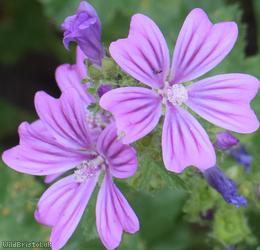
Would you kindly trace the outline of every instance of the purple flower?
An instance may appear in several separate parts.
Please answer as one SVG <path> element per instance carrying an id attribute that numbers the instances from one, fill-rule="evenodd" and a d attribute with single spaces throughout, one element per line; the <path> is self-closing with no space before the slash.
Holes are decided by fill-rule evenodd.
<path id="1" fill-rule="evenodd" d="M 244 167 L 245 171 L 249 172 L 250 171 L 253 158 L 252 157 L 247 151 L 245 147 L 243 145 L 239 144 L 238 146 L 231 148 L 228 152 L 236 161 Z"/>
<path id="2" fill-rule="evenodd" d="M 86 66 L 84 62 L 86 57 L 80 48 L 77 45 L 76 54 L 76 64 L 73 65 L 67 64 L 60 65 L 56 70 L 55 75 L 56 81 L 61 91 L 61 92 L 65 92 L 73 88 L 74 88 L 85 104 L 87 106 L 92 103 L 96 102 L 96 99 L 87 91 L 90 83 L 83 83 L 83 80 L 86 79 L 88 74 Z M 44 178 L 45 183 L 49 183 L 53 182 L 56 178 L 60 177 L 63 173 L 48 175 Z M 87 123 L 89 127 L 97 127 L 94 123 L 95 121 L 91 112 L 87 111 L 87 119 L 88 123 Z M 94 120 L 91 124 L 90 120 Z"/>
<path id="3" fill-rule="evenodd" d="M 243 165 L 243 166 L 246 171 L 250 171 L 252 162 L 253 159 L 251 155 L 249 155 L 244 145 L 241 144 L 237 138 L 230 133 L 228 132 L 221 132 L 219 133 L 218 133 L 216 138 L 215 147 L 220 150 L 223 150 L 233 157 L 239 164 Z"/>
<path id="4" fill-rule="evenodd" d="M 101 240 L 107 249 L 115 249 L 120 243 L 123 231 L 134 234 L 139 228 L 138 219 L 125 198 L 113 182 L 111 178 L 127 178 L 135 173 L 137 166 L 136 152 L 133 148 L 122 143 L 117 137 L 115 123 L 108 125 L 97 137 L 93 135 L 86 120 L 85 104 L 74 89 L 62 93 L 60 99 L 55 99 L 43 92 L 37 92 L 35 99 L 35 106 L 40 119 L 32 124 L 22 123 L 19 128 L 20 141 L 19 145 L 4 152 L 2 157 L 5 163 L 15 170 L 19 172 L 35 175 L 58 175 L 72 169 L 74 173 L 62 178 L 45 191 L 39 201 L 35 216 L 37 221 L 52 228 L 50 240 L 52 244 L 52 249 L 57 250 L 62 248 L 70 238 L 77 226 L 100 177 L 103 171 L 104 176 L 98 196 L 96 206 L 96 226 Z"/>
<path id="5" fill-rule="evenodd" d="M 98 96 L 101 97 L 107 92 L 111 90 L 112 90 L 112 86 L 108 84 L 104 84 L 100 85 L 97 91 Z"/>
<path id="6" fill-rule="evenodd" d="M 87 126 L 91 131 L 92 137 L 93 135 L 94 140 L 96 140 L 99 138 L 98 137 L 104 128 L 111 123 L 115 121 L 113 120 L 112 116 L 107 112 L 103 111 L 97 112 L 99 113 L 94 113 L 88 110 L 86 110 L 86 116 Z M 44 182 L 46 183 L 50 183 L 54 181 L 57 178 L 63 175 L 64 173 L 65 172 L 60 172 L 62 173 L 48 175 L 44 178 Z"/>
<path id="7" fill-rule="evenodd" d="M 248 104 L 256 94 L 259 87 L 259 81 L 250 75 L 242 74 L 223 74 L 197 81 L 190 85 L 182 84 L 190 82 L 206 73 L 222 61 L 232 48 L 237 38 L 237 25 L 233 22 L 224 22 L 212 24 L 203 10 L 199 9 L 193 9 L 186 19 L 178 37 L 173 56 L 173 60 L 171 68 L 168 48 L 162 33 L 151 19 L 141 14 L 137 14 L 132 17 L 128 38 L 118 40 L 110 45 L 110 52 L 113 58 L 121 67 L 125 71 L 139 81 L 151 87 L 151 89 L 139 87 L 125 87 L 112 90 L 103 95 L 99 104 L 114 115 L 120 135 L 124 133 L 123 142 L 130 143 L 142 138 L 154 129 L 158 123 L 162 114 L 165 113 L 162 135 L 162 147 L 164 164 L 169 171 L 180 172 L 188 166 L 193 165 L 203 170 L 216 164 L 216 158 L 214 149 L 204 129 L 193 116 L 182 107 L 184 104 L 203 118 L 216 125 L 232 131 L 243 133 L 251 133 L 258 129 L 260 123 Z"/>
<path id="8" fill-rule="evenodd" d="M 69 89 L 74 88 L 82 99 L 84 101 L 85 105 L 89 105 L 91 103 L 95 102 L 95 98 L 90 94 L 87 91 L 89 84 L 87 83 L 82 83 L 82 80 L 86 78 L 87 76 L 87 69 L 85 63 L 84 65 L 84 61 L 86 58 L 82 51 L 79 47 L 77 47 L 76 54 L 76 64 L 72 65 L 66 64 L 60 65 L 56 70 L 55 75 L 56 81 L 59 87 L 62 92 L 66 91 Z"/>
<path id="9" fill-rule="evenodd" d="M 230 133 L 227 131 L 223 132 L 221 132 L 217 133 L 215 145 L 217 149 L 222 150 L 226 150 L 238 144 L 239 143 L 239 139 L 238 139 Z"/>
<path id="10" fill-rule="evenodd" d="M 237 188 L 235 183 L 224 174 L 218 166 L 214 166 L 214 167 L 209 168 L 203 172 L 205 178 L 211 187 L 212 187 L 221 194 L 223 198 L 226 202 L 235 206 L 239 208 L 241 206 L 246 206 L 247 204 L 247 200 L 242 196 L 237 193 Z"/>
<path id="11" fill-rule="evenodd" d="M 64 45 L 68 50 L 70 41 L 76 42 L 87 57 L 93 64 L 100 66 L 102 59 L 104 56 L 104 49 L 101 42 L 101 23 L 99 18 L 94 8 L 86 1 L 82 1 L 79 6 L 76 14 L 72 16 L 67 17 L 62 25 L 62 29 L 64 30 Z"/>

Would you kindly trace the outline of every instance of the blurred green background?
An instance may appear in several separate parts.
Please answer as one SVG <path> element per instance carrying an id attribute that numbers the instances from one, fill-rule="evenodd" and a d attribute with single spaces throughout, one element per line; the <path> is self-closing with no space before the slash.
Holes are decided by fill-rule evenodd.
<path id="1" fill-rule="evenodd" d="M 226 155 L 219 155 L 219 164 L 238 184 L 240 192 L 249 199 L 249 207 L 237 209 L 225 203 L 215 191 L 209 188 L 201 176 L 191 169 L 179 176 L 168 174 L 160 164 L 143 161 L 136 177 L 126 183 L 118 183 L 139 216 L 141 224 L 141 231 L 134 236 L 125 235 L 119 249 L 130 250 L 218 250 L 225 249 L 242 250 L 260 249 L 260 193 L 257 193 L 257 187 L 260 183 L 260 136 L 258 132 L 252 135 L 244 135 L 239 137 L 254 158 L 252 171 L 247 175 L 241 167 Z M 62 63 L 73 62 L 74 52 L 65 51 L 62 42 L 62 34 L 59 27 L 65 17 L 73 14 L 79 3 L 79 0 L 0 0 L 0 148 L 3 150 L 18 143 L 17 127 L 23 120 L 32 121 L 36 117 L 33 105 L 34 93 L 38 90 L 44 90 L 55 96 L 60 95 L 55 83 L 54 74 L 55 68 Z M 157 22 L 164 34 L 172 51 L 179 30 L 186 16 L 192 8 L 201 7 L 207 12 L 212 21 L 234 20 L 239 24 L 239 40 L 232 52 L 211 74 L 230 72 L 239 72 L 253 74 L 260 79 L 260 0 L 92 0 L 88 1 L 96 7 L 102 22 L 103 30 L 103 41 L 106 46 L 113 40 L 127 35 L 131 15 L 138 12 L 145 13 Z M 41 178 L 16 173 L 0 163 L 0 240 L 47 241 L 50 233 L 49 229 L 36 223 L 33 217 L 34 210 L 41 193 L 47 188 Z M 95 199 L 92 200 L 78 229 L 64 249 L 84 249 L 95 250 L 104 249 L 98 239 L 95 227 Z M 254 108 L 260 118 L 260 98 L 258 95 L 253 104 Z"/>

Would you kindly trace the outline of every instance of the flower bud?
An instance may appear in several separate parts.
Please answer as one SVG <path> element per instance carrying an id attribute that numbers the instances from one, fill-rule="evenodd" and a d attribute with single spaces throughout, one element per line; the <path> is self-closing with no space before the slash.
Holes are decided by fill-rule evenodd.
<path id="1" fill-rule="evenodd" d="M 215 147 L 220 150 L 226 150 L 238 144 L 239 143 L 239 139 L 238 139 L 230 133 L 226 131 L 225 132 L 221 132 L 217 134 L 216 138 Z"/>
<path id="2" fill-rule="evenodd" d="M 67 17 L 64 21 L 62 25 L 62 29 L 64 30 L 64 37 L 63 42 L 65 46 L 68 50 L 70 42 L 76 42 L 80 48 L 91 62 L 92 63 L 99 66 L 101 65 L 102 58 L 104 57 L 104 49 L 101 42 L 101 23 L 99 18 L 94 8 L 86 1 L 82 1 L 79 6 L 75 15 Z"/>
<path id="3" fill-rule="evenodd" d="M 112 90 L 112 86 L 108 84 L 104 84 L 100 85 L 97 91 L 98 96 L 101 97 L 107 92 L 111 90 Z"/>
<path id="4" fill-rule="evenodd" d="M 253 158 L 252 157 L 247 151 L 243 145 L 240 144 L 236 147 L 232 148 L 229 152 L 230 155 L 240 164 L 244 167 L 245 171 L 250 171 Z"/>
<path id="5" fill-rule="evenodd" d="M 246 206 L 247 204 L 247 200 L 242 196 L 238 194 L 236 184 L 224 174 L 224 173 L 218 166 L 214 166 L 204 171 L 203 174 L 209 185 L 222 195 L 223 198 L 226 202 L 235 206 L 238 208 L 242 206 Z"/>

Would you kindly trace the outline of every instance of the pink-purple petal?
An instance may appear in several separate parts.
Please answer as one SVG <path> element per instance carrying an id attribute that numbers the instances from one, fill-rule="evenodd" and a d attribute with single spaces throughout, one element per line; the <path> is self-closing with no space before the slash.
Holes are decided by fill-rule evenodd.
<path id="1" fill-rule="evenodd" d="M 105 128 L 99 137 L 97 143 L 97 148 L 100 153 L 104 155 L 104 156 L 108 162 L 110 171 L 112 175 L 118 178 L 126 178 L 132 176 L 136 171 L 138 163 L 137 160 L 136 152 L 133 147 L 122 143 L 120 139 L 118 139 L 116 126 L 112 123 Z"/>
<path id="2" fill-rule="evenodd" d="M 59 143 L 77 150 L 83 149 L 87 149 L 91 148 L 92 144 L 92 140 L 91 135 L 86 122 L 86 112 L 84 108 L 84 103 L 77 93 L 74 89 L 70 89 L 65 92 L 63 92 L 60 98 L 56 99 L 50 96 L 44 92 L 37 92 L 35 98 L 35 107 L 38 114 L 40 118 L 55 138 Z"/>
<path id="3" fill-rule="evenodd" d="M 213 166 L 216 162 L 216 158 L 214 149 L 212 144 L 210 141 L 208 136 L 203 128 L 195 118 L 185 110 L 179 107 L 175 107 L 169 104 L 168 104 L 165 118 L 163 127 L 162 142 L 163 160 L 165 165 L 168 170 L 178 173 L 182 172 L 186 167 L 190 166 L 194 166 L 198 168 L 203 171 L 208 168 Z"/>
<path id="4" fill-rule="evenodd" d="M 153 130 L 158 123 L 161 115 L 161 97 L 153 91 L 145 88 L 137 87 L 125 87 L 112 90 L 103 95 L 100 101 L 100 105 L 105 109 L 113 114 L 115 119 L 119 134 L 123 133 L 122 139 L 124 143 L 131 143 L 143 137 Z"/>
<path id="5" fill-rule="evenodd" d="M 256 131 L 259 127 L 259 122 L 254 112 L 250 107 L 250 101 L 254 98 L 258 91 L 260 85 L 258 80 L 252 76 L 244 74 L 223 74 L 201 80 L 188 87 L 189 98 L 186 104 L 195 112 L 202 117 L 212 123 L 220 127 L 239 133 L 250 133 Z"/>
<path id="6" fill-rule="evenodd" d="M 58 178 L 65 173 L 62 172 L 60 173 L 49 175 L 48 175 L 44 178 L 44 182 L 47 184 L 48 184 L 52 182 Z"/>
<path id="7" fill-rule="evenodd" d="M 224 22 L 213 24 L 208 18 L 207 14 L 201 9 L 198 8 L 191 11 L 191 12 L 187 17 L 178 36 L 173 56 L 173 60 L 171 72 L 171 82 L 172 84 L 184 82 L 192 80 L 206 73 L 220 63 L 230 51 L 233 47 L 238 35 L 238 29 L 236 23 L 232 22 Z"/>
<path id="8" fill-rule="evenodd" d="M 20 144 L 10 149 L 5 151 L 2 156 L 3 161 L 10 167 L 15 170 L 19 172 L 35 175 L 50 175 L 59 173 L 63 172 L 72 168 L 78 164 L 87 157 L 86 155 L 80 152 L 74 150 L 69 147 L 66 147 L 58 143 L 52 135 L 48 131 L 44 126 L 41 121 L 36 121 L 35 123 L 29 124 L 25 122 L 20 125 L 19 128 Z"/>
<path id="9" fill-rule="evenodd" d="M 52 249 L 57 250 L 61 249 L 67 242 L 75 230 L 82 216 L 93 191 L 96 185 L 98 177 L 92 178 L 81 184 L 75 182 L 75 177 L 72 175 L 62 179 L 53 185 L 48 189 L 44 193 L 38 203 L 37 209 L 35 213 L 35 217 L 38 222 L 46 225 L 52 227 L 52 231 L 51 235 L 50 240 L 52 244 Z"/>
<path id="10" fill-rule="evenodd" d="M 169 54 L 167 45 L 163 35 L 155 23 L 147 16 L 141 14 L 137 14 L 132 17 L 128 38 L 118 40 L 110 45 L 109 49 L 112 57 L 123 70 L 141 82 L 146 84 L 151 87 L 162 88 L 163 86 L 169 71 Z"/>
<path id="11" fill-rule="evenodd" d="M 112 250 L 118 247 L 120 243 L 122 236 L 123 231 L 133 234 L 139 230 L 139 222 L 137 217 L 127 201 L 119 190 L 113 182 L 110 175 L 106 174 L 104 178 L 103 183 L 99 192 L 96 207 L 96 220 L 97 230 L 101 240 L 104 245 L 108 250 Z"/>
<path id="12" fill-rule="evenodd" d="M 83 52 L 80 48 L 81 47 L 77 46 L 76 53 L 76 67 L 78 74 L 81 79 L 81 80 L 87 77 L 88 72 L 87 71 L 87 66 L 85 65 L 85 61 L 87 58 Z"/>
<path id="13" fill-rule="evenodd" d="M 95 101 L 95 99 L 92 95 L 87 92 L 88 86 L 85 82 L 84 84 L 81 82 L 83 79 L 81 75 L 84 67 L 78 68 L 78 65 L 74 65 L 64 64 L 62 65 L 61 65 L 56 69 L 55 76 L 57 83 L 62 93 L 63 92 L 70 90 L 68 89 L 74 88 L 82 99 L 86 106 Z"/>

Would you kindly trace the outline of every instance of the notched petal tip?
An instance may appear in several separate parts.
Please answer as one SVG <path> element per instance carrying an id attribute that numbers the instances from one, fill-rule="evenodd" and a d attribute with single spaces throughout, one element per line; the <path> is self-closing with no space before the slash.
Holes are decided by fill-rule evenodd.
<path id="1" fill-rule="evenodd" d="M 138 13 L 134 14 L 131 18 L 131 23 L 133 23 L 137 21 L 139 21 L 139 19 L 145 19 L 150 21 L 154 23 L 154 21 L 148 16 L 142 13 Z M 131 24 L 130 25 L 131 27 Z"/>
<path id="2" fill-rule="evenodd" d="M 191 15 L 202 15 L 206 17 L 208 17 L 207 13 L 201 8 L 195 8 L 191 10 L 187 17 L 189 17 Z"/>
<path id="3" fill-rule="evenodd" d="M 45 225 L 44 221 L 41 216 L 41 212 L 40 214 L 39 209 L 37 205 L 35 212 L 34 213 L 34 217 L 37 223 L 44 225 Z M 47 225 L 45 226 L 51 227 L 51 225 Z"/>
<path id="4" fill-rule="evenodd" d="M 10 168 L 13 170 L 17 171 L 16 172 L 28 174 L 35 175 L 34 171 L 30 171 L 30 169 L 23 166 L 19 166 L 23 164 L 19 164 L 19 152 L 20 146 L 18 145 L 3 152 L 2 157 L 3 162 Z M 37 171 L 36 169 L 35 173 Z"/>
<path id="5" fill-rule="evenodd" d="M 255 77 L 244 74 L 221 74 L 223 75 L 218 75 L 201 80 L 193 84 L 188 87 L 189 95 L 189 99 L 186 103 L 192 110 L 205 119 L 214 124 L 225 129 L 239 133 L 251 133 L 256 131 L 259 127 L 259 121 L 256 115 L 250 107 L 250 103 L 257 93 L 259 86 L 259 82 Z"/>
<path id="6" fill-rule="evenodd" d="M 238 36 L 238 33 L 239 31 L 237 23 L 233 21 L 230 21 L 225 23 L 229 23 L 230 27 L 230 28 L 233 32 L 236 37 Z"/>
<path id="7" fill-rule="evenodd" d="M 235 22 L 224 22 L 212 23 L 207 14 L 201 9 L 195 9 L 190 12 L 185 21 L 178 36 L 174 52 L 170 79 L 172 84 L 190 81 L 195 79 L 205 74 L 219 64 L 227 55 L 233 47 L 237 39 L 238 29 Z"/>
<path id="8" fill-rule="evenodd" d="M 37 112 L 37 106 L 38 108 L 41 104 L 45 102 L 45 98 L 51 98 L 56 99 L 54 98 L 49 95 L 44 91 L 40 90 L 42 91 L 37 91 L 34 97 L 34 102 L 36 110 Z"/>
<path id="9" fill-rule="evenodd" d="M 14 154 L 12 154 L 12 150 L 13 148 L 9 149 L 8 149 L 3 152 L 1 156 L 2 160 L 6 165 L 10 167 L 12 164 L 10 164 L 12 157 L 13 159 Z"/>
<path id="10" fill-rule="evenodd" d="M 112 57 L 123 70 L 130 75 L 139 81 L 151 87 L 158 88 L 162 88 L 169 72 L 169 51 L 164 36 L 155 22 L 148 17 L 142 14 L 137 14 L 132 17 L 128 37 L 123 39 L 119 39 L 111 44 L 109 50 Z"/>
<path id="11" fill-rule="evenodd" d="M 232 45 L 230 50 L 232 49 L 234 45 L 237 40 L 238 36 L 238 32 L 239 32 L 237 23 L 233 21 L 223 21 L 225 22 L 221 22 L 214 25 L 223 25 L 223 29 L 224 29 L 228 30 L 229 38 L 230 42 Z"/>

